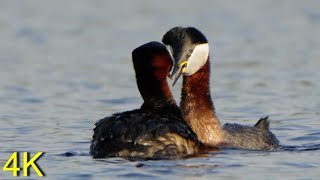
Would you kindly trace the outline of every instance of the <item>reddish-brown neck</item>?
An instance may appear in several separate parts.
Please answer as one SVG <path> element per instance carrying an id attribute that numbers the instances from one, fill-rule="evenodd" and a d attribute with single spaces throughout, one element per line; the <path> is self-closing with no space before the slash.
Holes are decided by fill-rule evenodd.
<path id="1" fill-rule="evenodd" d="M 184 105 L 181 107 L 186 107 L 191 105 L 191 102 L 196 102 L 196 106 L 200 106 L 201 104 L 201 109 L 205 110 L 205 114 L 206 113 L 214 114 L 214 108 L 213 103 L 211 99 L 209 83 L 210 83 L 210 64 L 208 60 L 205 65 L 197 72 L 194 74 L 190 76 L 184 76 L 183 81 L 181 100 L 181 105 Z"/>
<path id="2" fill-rule="evenodd" d="M 136 77 L 139 90 L 144 101 L 142 108 L 147 108 L 156 109 L 173 106 L 177 109 L 177 106 L 170 89 L 167 80 L 167 76 L 172 66 L 172 62 L 170 56 L 166 53 L 164 54 L 160 54 L 154 57 L 153 58 L 150 65 L 147 65 L 148 68 L 146 68 L 141 72 L 136 73 Z"/>
<path id="3" fill-rule="evenodd" d="M 137 81 L 139 90 L 144 101 L 142 108 L 146 108 L 157 109 L 162 108 L 165 106 L 172 106 L 170 105 L 176 106 L 176 104 L 167 82 L 166 79 L 161 80 L 155 79 L 151 77 L 147 77 L 145 78 L 141 78 Z"/>
<path id="4" fill-rule="evenodd" d="M 219 144 L 222 140 L 222 132 L 221 128 L 220 123 L 215 113 L 215 109 L 213 103 L 211 99 L 210 90 L 210 63 L 208 59 L 205 65 L 198 71 L 194 74 L 190 76 L 184 76 L 182 89 L 181 96 L 180 108 L 183 116 L 185 120 L 191 127 L 198 137 L 202 142 L 207 144 L 214 145 Z"/>

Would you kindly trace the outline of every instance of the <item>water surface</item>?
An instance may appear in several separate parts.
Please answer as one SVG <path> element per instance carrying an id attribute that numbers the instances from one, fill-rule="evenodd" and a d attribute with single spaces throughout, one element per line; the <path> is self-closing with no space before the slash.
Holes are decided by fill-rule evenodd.
<path id="1" fill-rule="evenodd" d="M 0 1 L 0 162 L 1 168 L 13 151 L 36 153 L 43 150 L 46 154 L 37 162 L 46 174 L 46 179 L 110 179 L 114 178 L 195 179 L 318 179 L 320 175 L 320 126 L 319 122 L 320 108 L 320 70 L 320 14 L 318 1 L 221 1 L 171 1 L 166 2 L 136 1 L 129 2 L 85 1 L 8 1 Z M 119 158 L 93 159 L 88 155 L 94 122 L 113 113 L 138 108 L 142 102 L 136 87 L 131 59 L 131 51 L 141 44 L 154 40 L 160 41 L 166 31 L 177 25 L 194 26 L 202 30 L 207 36 L 210 42 L 212 66 L 211 83 L 214 101 L 218 115 L 223 123 L 230 122 L 252 125 L 262 116 L 269 115 L 272 120 L 271 129 L 280 139 L 282 146 L 277 152 L 251 151 L 228 149 L 210 153 L 208 156 L 174 161 L 132 161 Z M 181 82 L 178 82 L 172 90 L 178 102 Z M 0 178 L 12 178 L 11 173 L 0 171 Z M 32 169 L 30 178 L 38 178 Z"/>

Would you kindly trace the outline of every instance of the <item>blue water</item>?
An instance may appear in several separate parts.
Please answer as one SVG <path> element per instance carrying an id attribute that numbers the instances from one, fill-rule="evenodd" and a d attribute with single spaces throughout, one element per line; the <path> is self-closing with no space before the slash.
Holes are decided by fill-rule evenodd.
<path id="1" fill-rule="evenodd" d="M 45 154 L 36 162 L 46 174 L 46 179 L 142 179 L 196 179 L 319 179 L 320 175 L 320 110 L 320 58 L 320 2 L 315 0 L 305 1 L 292 0 L 270 1 L 183 1 L 154 2 L 145 0 L 125 2 L 89 1 L 20 1 L 8 0 L 0 2 L 0 166 L 1 168 L 14 151 L 35 153 L 42 150 Z M 142 102 L 137 89 L 131 59 L 131 51 L 139 45 L 154 40 L 160 41 L 166 31 L 177 25 L 197 27 L 206 34 L 210 44 L 212 66 L 211 83 L 214 101 L 218 115 L 222 123 L 233 122 L 251 126 L 262 116 L 269 115 L 272 121 L 271 129 L 278 137 L 282 145 L 278 151 L 272 152 L 226 149 L 208 154 L 207 156 L 174 161 L 132 161 L 119 158 L 93 159 L 88 154 L 94 124 L 97 120 L 113 113 L 138 108 Z M 14 179 L 11 172 L 4 172 L 0 169 L 0 179 Z M 171 89 L 179 102 L 180 81 Z M 39 179 L 32 169 L 30 179 Z"/>

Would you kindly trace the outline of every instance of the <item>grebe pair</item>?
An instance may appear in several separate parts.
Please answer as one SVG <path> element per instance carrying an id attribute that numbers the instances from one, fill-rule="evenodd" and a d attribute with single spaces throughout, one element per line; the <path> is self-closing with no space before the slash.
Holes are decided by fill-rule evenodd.
<path id="1" fill-rule="evenodd" d="M 206 38 L 201 32 L 194 28 L 190 27 L 187 28 L 177 27 L 168 31 L 164 36 L 162 42 L 167 45 L 169 52 L 166 50 L 165 46 L 157 42 L 151 42 L 139 47 L 133 51 L 132 55 L 135 72 L 138 87 L 144 102 L 140 109 L 116 114 L 105 118 L 96 123 L 90 152 L 95 157 L 128 157 L 148 159 L 173 159 L 186 157 L 194 155 L 207 148 L 205 146 L 215 147 L 220 146 L 260 150 L 269 150 L 276 149 L 279 144 L 278 140 L 269 130 L 269 121 L 265 118 L 260 119 L 253 128 L 236 124 L 226 124 L 222 127 L 219 120 L 215 114 L 214 106 L 211 98 L 209 84 L 210 73 L 209 50 L 208 42 Z M 180 110 L 176 105 L 166 79 L 172 65 L 171 58 L 174 60 L 174 68 L 172 74 L 175 83 L 183 73 L 183 85 L 181 95 Z"/>

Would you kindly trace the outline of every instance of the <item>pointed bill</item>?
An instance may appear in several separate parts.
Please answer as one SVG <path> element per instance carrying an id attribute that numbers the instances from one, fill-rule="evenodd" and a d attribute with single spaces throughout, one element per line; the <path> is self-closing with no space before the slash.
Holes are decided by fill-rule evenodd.
<path id="1" fill-rule="evenodd" d="M 173 82 L 172 86 L 176 85 L 175 84 L 182 74 L 183 66 L 175 66 L 175 68 L 170 76 L 173 80 Z"/>

